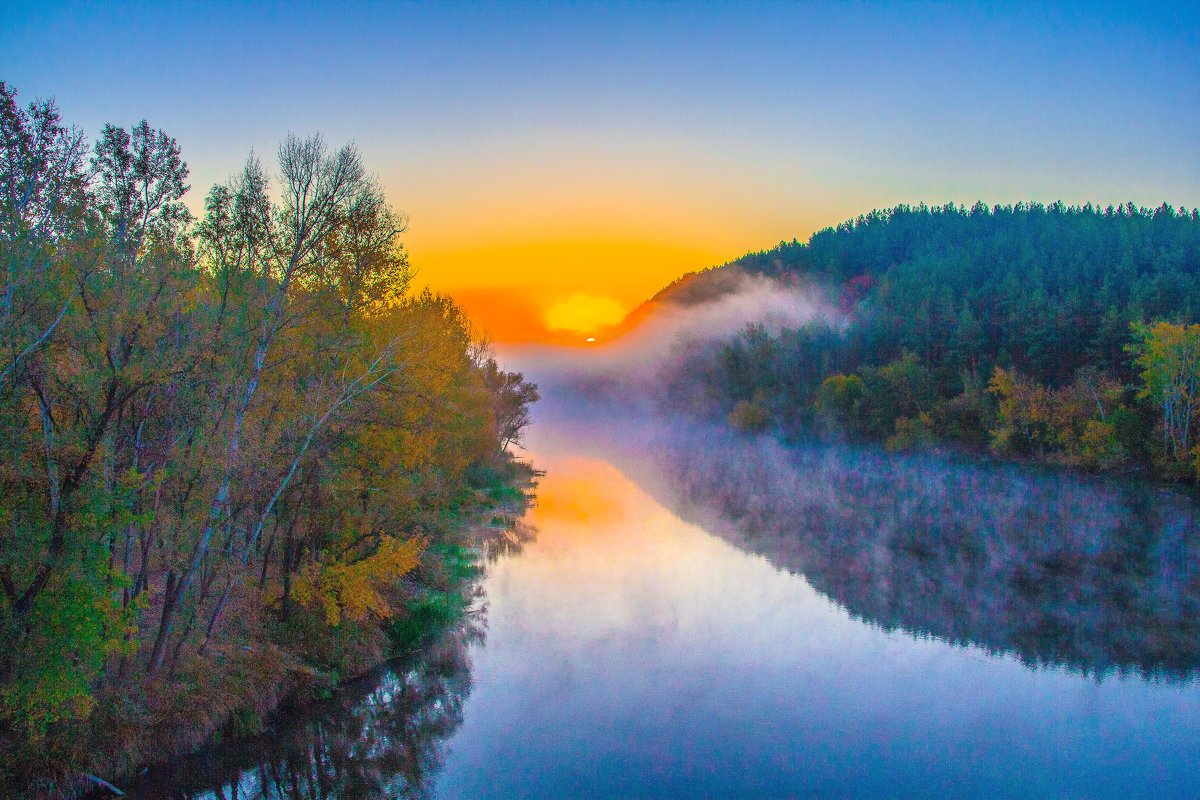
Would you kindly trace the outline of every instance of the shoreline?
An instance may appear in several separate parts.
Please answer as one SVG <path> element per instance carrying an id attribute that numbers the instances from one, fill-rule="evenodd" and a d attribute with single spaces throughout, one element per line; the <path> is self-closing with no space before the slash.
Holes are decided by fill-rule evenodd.
<path id="1" fill-rule="evenodd" d="M 148 773 L 211 748 L 258 735 L 283 713 L 300 712 L 317 702 L 330 699 L 389 664 L 415 657 L 469 612 L 470 598 L 480 579 L 489 542 L 513 531 L 525 509 L 533 502 L 539 471 L 527 462 L 511 459 L 504 464 L 502 482 L 471 487 L 473 497 L 467 506 L 457 509 L 457 528 L 448 534 L 456 538 L 451 547 L 469 555 L 470 562 L 477 568 L 458 575 L 450 592 L 463 600 L 455 616 L 421 629 L 419 640 L 405 645 L 391 638 L 380 658 L 364 662 L 349 661 L 341 665 L 353 671 L 324 670 L 295 658 L 272 661 L 277 669 L 255 673 L 260 682 L 250 687 L 239 681 L 223 686 L 218 694 L 204 693 L 205 697 L 237 698 L 235 702 L 224 705 L 220 716 L 190 715 L 187 720 L 169 717 L 137 739 L 133 757 L 128 749 L 104 755 L 70 775 L 59 778 L 44 774 L 30 780 L 21 796 L 51 800 L 88 800 L 132 794 L 139 781 Z M 264 649 L 282 656 L 289 655 L 277 644 L 270 641 Z M 414 594 L 407 612 L 411 616 L 418 600 Z M 108 722 L 103 707 L 97 723 Z M 222 704 L 212 703 L 200 708 L 209 711 Z M 377 624 L 391 636 L 383 619 Z M 102 698 L 101 707 L 113 699 Z M 244 691 L 232 694 L 239 685 Z"/>

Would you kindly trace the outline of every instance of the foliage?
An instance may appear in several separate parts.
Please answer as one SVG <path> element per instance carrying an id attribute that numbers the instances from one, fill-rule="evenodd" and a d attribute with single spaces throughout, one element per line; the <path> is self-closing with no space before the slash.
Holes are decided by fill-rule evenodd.
<path id="1" fill-rule="evenodd" d="M 916 417 L 897 417 L 894 422 L 895 433 L 887 438 L 885 444 L 887 449 L 892 452 L 920 449 L 931 446 L 936 442 L 933 434 L 931 418 L 929 412 L 919 412 Z"/>
<path id="2" fill-rule="evenodd" d="M 332 149 L 319 137 L 288 137 L 279 148 L 274 172 L 253 156 L 233 179 L 209 190 L 202 219 L 192 220 L 183 203 L 189 173 L 176 140 L 143 121 L 129 129 L 105 125 L 88 161 L 85 136 L 62 123 L 52 100 L 19 106 L 14 89 L 0 85 L 0 382 L 0 776 L 52 771 L 62 776 L 139 745 L 172 720 L 210 731 L 241 706 L 218 704 L 215 695 L 244 700 L 280 684 L 290 669 L 361 669 L 377 656 L 390 619 L 404 616 L 449 529 L 442 518 L 467 493 L 472 472 L 508 462 L 538 391 L 520 375 L 500 369 L 450 298 L 412 288 L 409 260 L 400 238 L 407 220 L 390 207 L 353 146 Z M 138 719 L 141 733 L 105 736 L 95 719 L 119 728 L 122 719 Z M 194 695 L 200 681 L 215 697 Z"/>
<path id="3" fill-rule="evenodd" d="M 862 415 L 861 407 L 866 391 L 863 381 L 859 376 L 836 374 L 823 380 L 819 387 L 814 407 L 817 414 L 836 424 L 851 425 Z"/>
<path id="4" fill-rule="evenodd" d="M 765 276 L 789 287 L 808 286 L 809 300 L 828 311 L 801 329 L 750 326 L 724 339 L 691 342 L 681 346 L 663 371 L 661 400 L 669 406 L 727 420 L 736 427 L 749 404 L 768 413 L 755 427 L 777 427 L 788 437 L 807 432 L 878 440 L 900 449 L 940 442 L 1095 470 L 1157 465 L 1162 474 L 1176 477 L 1192 470 L 1200 349 L 1200 326 L 1179 323 L 1200 317 L 1200 214 L 1165 205 L 1152 209 L 1023 203 L 1012 206 L 901 206 L 865 215 L 816 233 L 806 242 L 793 241 L 687 278 L 659 294 L 660 303 L 719 297 L 739 286 L 738 276 Z"/>
<path id="5" fill-rule="evenodd" d="M 1164 455 L 1174 462 L 1182 462 L 1189 457 L 1193 441 L 1199 440 L 1192 423 L 1200 410 L 1200 324 L 1176 325 L 1161 321 L 1152 325 L 1134 324 L 1135 342 L 1129 349 L 1136 355 L 1136 363 L 1140 367 L 1143 386 L 1138 396 L 1147 400 L 1158 410 Z"/>
<path id="6" fill-rule="evenodd" d="M 336 627 L 343 619 L 362 623 L 370 614 L 385 620 L 394 613 L 383 593 L 396 585 L 399 580 L 416 568 L 426 544 L 424 540 L 416 537 L 406 540 L 389 537 L 372 555 L 354 562 L 334 559 L 327 563 L 316 562 L 303 569 L 297 574 L 292 587 L 293 599 L 302 605 L 317 605 L 323 610 L 327 624 Z"/>
<path id="7" fill-rule="evenodd" d="M 497 425 L 499 438 L 503 446 L 507 447 L 511 444 L 520 444 L 522 431 L 530 422 L 529 409 L 539 398 L 536 385 L 524 380 L 520 373 L 511 373 L 500 370 L 494 358 L 487 358 L 483 364 L 483 379 L 493 399 L 493 414 Z"/>
<path id="8" fill-rule="evenodd" d="M 768 412 L 763 406 L 760 400 L 750 401 L 743 400 L 738 402 L 730 413 L 729 418 L 730 425 L 737 430 L 748 433 L 760 432 L 766 429 L 770 421 L 770 416 Z"/>

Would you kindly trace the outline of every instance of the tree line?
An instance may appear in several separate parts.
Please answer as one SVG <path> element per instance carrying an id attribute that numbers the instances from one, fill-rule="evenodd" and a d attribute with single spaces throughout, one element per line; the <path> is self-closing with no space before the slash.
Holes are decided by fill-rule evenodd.
<path id="1" fill-rule="evenodd" d="M 731 274 L 762 275 L 811 289 L 831 312 L 810 325 L 773 331 L 756 324 L 717 342 L 694 342 L 680 350 L 663 377 L 665 402 L 702 414 L 722 416 L 741 430 L 776 428 L 789 435 L 804 432 L 882 441 L 895 450 L 948 443 L 1014 457 L 1100 470 L 1144 469 L 1170 479 L 1200 478 L 1200 438 L 1195 423 L 1200 394 L 1200 215 L 1183 209 L 1024 203 L 1010 206 L 902 206 L 869 214 L 814 234 L 807 242 L 790 241 L 699 275 L 678 289 L 701 299 L 729 284 Z"/>
<path id="2" fill-rule="evenodd" d="M 448 580 L 439 559 L 457 546 L 458 517 L 514 472 L 506 446 L 518 441 L 537 388 L 498 366 L 452 299 L 411 289 L 413 271 L 400 238 L 407 220 L 392 208 L 352 145 L 332 149 L 320 136 L 286 138 L 272 168 L 252 156 L 234 178 L 209 190 L 199 220 L 183 204 L 189 174 L 177 141 L 144 121 L 130 129 L 106 124 L 96 142 L 64 123 L 53 100 L 19 104 L 15 89 L 0 82 L 0 257 L 4 265 L 0 312 L 0 746 L 0 785 L 51 772 L 31 793 L 62 792 L 62 777 L 124 755 L 127 760 L 194 743 L 240 709 L 259 707 L 288 681 L 360 671 L 387 652 L 387 627 L 422 588 Z"/>

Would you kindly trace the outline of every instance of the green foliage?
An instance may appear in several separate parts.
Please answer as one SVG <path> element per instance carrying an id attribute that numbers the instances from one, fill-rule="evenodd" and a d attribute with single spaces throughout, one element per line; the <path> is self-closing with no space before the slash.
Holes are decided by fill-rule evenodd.
<path id="1" fill-rule="evenodd" d="M 933 445 L 935 441 L 930 415 L 926 412 L 920 412 L 915 418 L 903 417 L 896 418 L 894 423 L 895 433 L 887 438 L 885 445 L 890 452 L 895 452 L 926 448 Z"/>
<path id="2" fill-rule="evenodd" d="M 958 395 L 939 399 L 932 412 L 935 432 L 948 440 L 979 449 L 987 446 L 989 433 L 996 415 L 996 408 L 991 396 L 987 392 L 978 374 L 973 371 L 964 371 L 961 376 L 962 390 Z"/>
<path id="3" fill-rule="evenodd" d="M 435 548 L 441 570 L 438 579 L 410 601 L 404 614 L 396 617 L 389 624 L 388 631 L 393 649 L 397 652 L 409 652 L 461 618 L 469 603 L 466 587 L 483 572 L 477 553 L 464 545 L 444 541 Z"/>
<path id="4" fill-rule="evenodd" d="M 17 647 L 7 655 L 13 665 L 11 679 L 0 688 L 0 708 L 10 724 L 24 736 L 34 741 L 43 740 L 51 726 L 87 717 L 95 706 L 94 690 L 96 681 L 107 658 L 121 652 L 124 628 L 128 626 L 130 614 L 124 614 L 103 583 L 104 565 L 95 553 L 89 558 L 82 558 L 75 568 L 56 577 L 47 591 L 41 594 L 30 616 L 27 635 L 6 638 Z"/>
<path id="5" fill-rule="evenodd" d="M 1196 431 L 1196 417 L 1200 416 L 1200 324 L 1176 325 L 1161 321 L 1151 325 L 1133 324 L 1135 340 L 1129 349 L 1136 357 L 1143 384 L 1139 397 L 1145 399 L 1158 411 L 1164 456 L 1177 463 L 1185 462 L 1191 455 L 1192 443 L 1200 439 Z"/>
<path id="6" fill-rule="evenodd" d="M 826 378 L 819 387 L 814 407 L 817 414 L 835 423 L 850 426 L 856 425 L 862 415 L 862 405 L 866 392 L 863 380 L 857 375 L 844 375 L 838 374 Z"/>
<path id="7" fill-rule="evenodd" d="M 1164 205 L 1154 209 L 1026 204 L 1011 206 L 902 206 L 866 215 L 814 234 L 807 242 L 792 241 L 685 279 L 660 294 L 659 301 L 686 304 L 690 298 L 714 299 L 737 289 L 747 274 L 779 279 L 788 286 L 806 285 L 827 313 L 805 328 L 768 331 L 758 324 L 716 343 L 695 342 L 681 349 L 663 373 L 664 403 L 742 426 L 763 409 L 791 436 L 810 430 L 888 442 L 894 447 L 924 446 L 933 440 L 1090 469 L 1115 469 L 1154 463 L 1164 476 L 1194 473 L 1196 376 L 1200 355 L 1200 327 L 1144 320 L 1194 320 L 1200 317 L 1200 214 Z M 1137 403 L 1131 387 L 1142 387 Z"/>
<path id="8" fill-rule="evenodd" d="M 863 369 L 863 381 L 865 388 L 864 404 L 870 431 L 885 434 L 894 427 L 899 418 L 916 418 L 923 414 L 927 415 L 935 400 L 934 389 L 931 373 L 912 351 L 905 351 L 898 359 L 877 369 Z"/>
<path id="9" fill-rule="evenodd" d="M 255 714 L 289 672 L 353 674 L 385 655 L 388 625 L 429 592 L 450 592 L 456 552 L 442 547 L 467 515 L 489 500 L 472 486 L 472 472 L 506 469 L 538 390 L 521 375 L 502 370 L 449 297 L 411 289 L 412 271 L 401 239 L 407 220 L 390 206 L 351 145 L 331 150 L 319 136 L 285 139 L 273 170 L 252 156 L 238 175 L 208 192 L 202 220 L 192 220 L 184 203 L 189 171 L 176 141 L 143 121 L 130 129 L 105 125 L 90 155 L 84 135 L 62 124 L 52 101 L 19 107 L 14 90 L 0 82 L 0 535 L 0 774 L 18 781 L 40 771 L 67 775 L 147 747 L 146 732 L 185 729 L 173 741 L 182 746 L 225 725 L 232 713 Z M 488 493 L 500 500 L 510 491 L 497 480 Z M 250 731 L 256 718 L 242 715 L 232 725 Z M 125 737 L 103 735 L 103 726 L 126 728 Z"/>
<path id="10" fill-rule="evenodd" d="M 264 728 L 262 715 L 254 708 L 239 708 L 232 715 L 228 726 L 230 734 L 234 737 L 243 737 L 256 735 L 262 732 Z"/>

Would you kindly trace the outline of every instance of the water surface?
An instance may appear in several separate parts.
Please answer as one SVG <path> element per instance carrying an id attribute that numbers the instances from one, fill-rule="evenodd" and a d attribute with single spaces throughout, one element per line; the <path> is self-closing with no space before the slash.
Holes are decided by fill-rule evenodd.
<path id="1" fill-rule="evenodd" d="M 1199 562 L 1195 508 L 1179 497 L 1156 490 L 921 459 L 891 459 L 866 451 L 785 451 L 766 442 L 720 441 L 716 434 L 677 436 L 549 410 L 530 434 L 531 456 L 546 473 L 526 520 L 537 540 L 490 565 L 484 585 L 486 608 L 469 633 L 449 637 L 422 658 L 386 669 L 326 705 L 278 722 L 268 736 L 190 760 L 152 785 L 184 797 L 493 797 L 1184 797 L 1200 795 Z"/>

